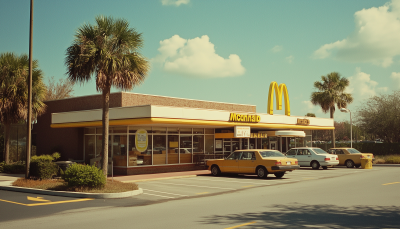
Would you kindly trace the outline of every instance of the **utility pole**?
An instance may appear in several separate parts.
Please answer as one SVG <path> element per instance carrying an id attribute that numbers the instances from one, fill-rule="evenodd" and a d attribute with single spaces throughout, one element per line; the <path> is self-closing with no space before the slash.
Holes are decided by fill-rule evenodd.
<path id="1" fill-rule="evenodd" d="M 32 45 L 33 23 L 33 0 L 31 0 L 30 3 L 30 24 L 29 45 L 29 70 L 28 91 L 28 104 L 27 121 L 27 125 L 26 146 L 26 170 L 25 179 L 29 179 L 30 176 L 29 171 L 30 164 L 31 146 L 31 132 L 32 110 Z"/>

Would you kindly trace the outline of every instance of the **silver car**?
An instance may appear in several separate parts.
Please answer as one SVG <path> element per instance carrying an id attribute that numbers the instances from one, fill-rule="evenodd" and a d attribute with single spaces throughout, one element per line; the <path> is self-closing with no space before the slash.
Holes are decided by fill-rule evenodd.
<path id="1" fill-rule="evenodd" d="M 333 155 L 328 153 L 320 148 L 314 147 L 295 147 L 297 148 L 293 148 L 286 152 L 286 156 L 289 158 L 296 158 L 300 167 L 312 167 L 312 169 L 318 169 L 321 167 L 326 170 L 329 166 L 334 166 L 339 164 L 339 161 L 337 155 Z"/>

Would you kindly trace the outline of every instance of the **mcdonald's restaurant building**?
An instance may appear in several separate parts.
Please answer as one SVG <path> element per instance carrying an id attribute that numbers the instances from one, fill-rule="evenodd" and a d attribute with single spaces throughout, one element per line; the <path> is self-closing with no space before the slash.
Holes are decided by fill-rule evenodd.
<path id="1" fill-rule="evenodd" d="M 204 159 L 223 158 L 238 149 L 276 149 L 284 153 L 291 148 L 297 146 L 311 146 L 311 130 L 334 129 L 333 120 L 324 118 L 289 116 L 291 114 L 283 115 L 256 113 L 257 106 L 186 99 L 122 92 L 110 94 L 109 127 L 109 160 L 114 174 L 124 175 L 191 170 L 199 169 Z M 47 101 L 47 113 L 39 117 L 34 129 L 36 148 L 38 154 L 50 154 L 54 152 L 60 152 L 62 160 L 70 160 L 99 166 L 102 158 L 102 95 L 92 95 L 51 101 Z M 282 93 L 276 93 L 277 101 L 282 99 Z M 287 95 L 285 95 L 286 107 L 290 109 Z M 273 94 L 270 90 L 269 103 L 273 101 Z"/>

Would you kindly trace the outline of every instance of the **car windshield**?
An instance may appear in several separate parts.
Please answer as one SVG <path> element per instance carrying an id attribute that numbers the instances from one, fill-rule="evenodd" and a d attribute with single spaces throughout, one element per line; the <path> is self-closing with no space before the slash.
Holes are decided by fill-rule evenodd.
<path id="1" fill-rule="evenodd" d="M 347 149 L 348 152 L 352 154 L 355 154 L 362 153 L 357 150 L 353 148 L 349 148 L 351 149 Z"/>
<path id="2" fill-rule="evenodd" d="M 260 151 L 260 153 L 261 157 L 265 158 L 266 157 L 285 157 L 281 152 L 277 151 Z"/>
<path id="3" fill-rule="evenodd" d="M 320 148 L 313 148 L 313 151 L 318 154 L 327 154 L 329 153 Z"/>

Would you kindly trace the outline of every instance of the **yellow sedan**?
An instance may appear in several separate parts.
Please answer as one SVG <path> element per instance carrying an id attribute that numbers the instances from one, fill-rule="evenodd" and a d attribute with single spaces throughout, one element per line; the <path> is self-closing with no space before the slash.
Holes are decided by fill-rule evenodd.
<path id="1" fill-rule="evenodd" d="M 208 160 L 207 163 L 208 168 L 214 176 L 218 176 L 222 173 L 249 174 L 255 174 L 261 178 L 266 178 L 268 174 L 274 174 L 278 178 L 282 178 L 286 171 L 292 171 L 296 169 L 300 168 L 297 159 L 288 158 L 280 152 L 276 150 L 262 149 L 250 149 L 248 150 L 237 150 L 230 155 L 225 159 Z"/>
<path id="2" fill-rule="evenodd" d="M 328 150 L 328 153 L 337 155 L 339 160 L 339 165 L 344 165 L 349 168 L 357 167 L 355 168 L 357 168 L 361 166 L 361 159 L 370 159 L 374 162 L 374 155 L 371 153 L 362 153 L 357 150 L 353 148 L 332 148 Z"/>

